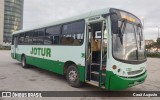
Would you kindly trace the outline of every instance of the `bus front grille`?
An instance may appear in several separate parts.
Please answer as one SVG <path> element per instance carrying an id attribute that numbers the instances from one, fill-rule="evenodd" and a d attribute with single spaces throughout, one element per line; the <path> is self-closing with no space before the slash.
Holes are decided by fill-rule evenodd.
<path id="1" fill-rule="evenodd" d="M 134 71 L 128 72 L 128 75 L 133 75 L 141 73 L 143 70 L 136 70 L 138 71 Z"/>

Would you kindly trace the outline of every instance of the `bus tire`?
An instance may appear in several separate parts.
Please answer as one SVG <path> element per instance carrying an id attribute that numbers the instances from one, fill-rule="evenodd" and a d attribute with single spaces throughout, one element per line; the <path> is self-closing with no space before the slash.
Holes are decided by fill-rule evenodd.
<path id="1" fill-rule="evenodd" d="M 78 87 L 82 86 L 82 82 L 80 82 L 80 80 L 79 75 L 80 77 L 79 72 L 75 64 L 70 65 L 67 69 L 66 76 L 67 81 L 69 84 L 70 85 L 73 87 L 79 88 Z"/>
<path id="2" fill-rule="evenodd" d="M 26 58 L 23 54 L 21 61 L 22 65 L 22 68 L 29 68 L 28 64 L 26 62 Z"/>

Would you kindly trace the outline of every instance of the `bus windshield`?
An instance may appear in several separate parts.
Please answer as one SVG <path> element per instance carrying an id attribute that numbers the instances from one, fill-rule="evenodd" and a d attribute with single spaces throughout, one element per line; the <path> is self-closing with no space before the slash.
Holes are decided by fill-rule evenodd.
<path id="1" fill-rule="evenodd" d="M 123 32 L 121 37 L 121 39 L 119 34 L 113 34 L 113 55 L 114 57 L 122 60 L 133 61 L 142 60 L 146 59 L 145 54 L 145 47 L 142 33 L 142 29 L 139 25 L 128 22 L 118 21 L 118 29 L 122 32 Z"/>

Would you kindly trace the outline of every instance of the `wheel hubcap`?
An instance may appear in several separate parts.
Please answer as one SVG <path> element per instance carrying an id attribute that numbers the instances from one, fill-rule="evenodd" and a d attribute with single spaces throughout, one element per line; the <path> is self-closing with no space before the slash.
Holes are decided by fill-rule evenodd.
<path id="1" fill-rule="evenodd" d="M 72 69 L 69 73 L 69 80 L 71 81 L 75 81 L 77 78 L 77 72 L 73 70 Z"/>

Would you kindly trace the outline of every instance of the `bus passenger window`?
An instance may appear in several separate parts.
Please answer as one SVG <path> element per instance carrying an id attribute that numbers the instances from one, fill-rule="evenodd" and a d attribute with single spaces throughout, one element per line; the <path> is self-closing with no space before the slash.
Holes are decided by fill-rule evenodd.
<path id="1" fill-rule="evenodd" d="M 53 38 L 53 44 L 59 44 L 59 36 L 53 36 L 52 40 Z"/>
<path id="2" fill-rule="evenodd" d="M 52 44 L 52 40 L 50 36 L 46 37 L 48 36 L 44 37 L 44 44 L 47 45 L 51 45 Z"/>
<path id="3" fill-rule="evenodd" d="M 77 46 L 82 44 L 83 40 L 85 25 L 84 20 L 80 21 L 78 21 L 71 23 L 63 25 L 62 30 L 61 44 L 64 45 L 72 45 L 75 46 L 73 45 Z"/>
<path id="4" fill-rule="evenodd" d="M 71 38 L 71 35 L 67 35 L 69 36 L 65 35 L 63 36 L 62 36 L 61 40 L 61 44 L 64 45 L 73 45 L 74 40 L 72 36 Z"/>
<path id="5" fill-rule="evenodd" d="M 60 32 L 61 26 L 62 25 L 60 25 L 56 26 L 48 27 L 46 30 L 45 38 L 44 42 L 46 42 L 43 44 L 47 44 L 46 43 L 58 45 L 59 43 L 60 36 L 59 35 L 61 31 Z"/>
<path id="6" fill-rule="evenodd" d="M 33 41 L 32 39 L 34 45 L 38 43 L 37 42 L 38 32 L 34 32 L 33 35 L 33 39 L 32 37 Z"/>
<path id="7" fill-rule="evenodd" d="M 24 38 L 25 34 L 23 33 L 22 32 L 19 36 L 19 37 L 18 41 L 19 45 L 23 45 L 24 43 Z"/>

